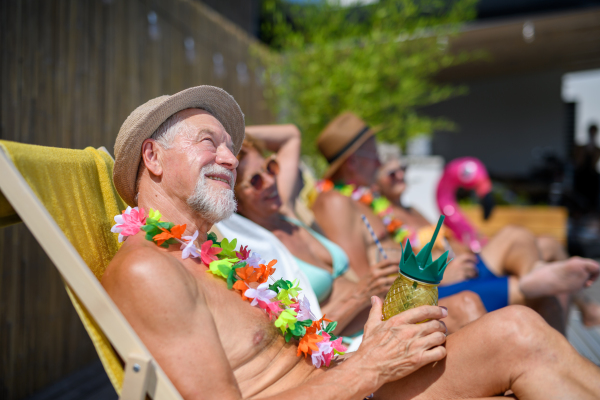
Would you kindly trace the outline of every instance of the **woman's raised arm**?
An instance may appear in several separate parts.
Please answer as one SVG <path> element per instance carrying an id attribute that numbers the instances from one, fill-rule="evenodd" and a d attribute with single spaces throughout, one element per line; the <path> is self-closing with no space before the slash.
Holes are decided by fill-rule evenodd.
<path id="1" fill-rule="evenodd" d="M 299 169 L 301 142 L 301 134 L 299 129 L 293 124 L 284 124 L 282 125 L 264 125 L 246 126 L 246 133 L 261 142 L 267 150 L 272 151 L 276 153 L 276 159 L 280 167 L 279 173 L 277 177 L 277 182 L 279 194 L 283 205 L 290 211 L 294 209 L 294 200 L 293 196 L 300 176 Z"/>

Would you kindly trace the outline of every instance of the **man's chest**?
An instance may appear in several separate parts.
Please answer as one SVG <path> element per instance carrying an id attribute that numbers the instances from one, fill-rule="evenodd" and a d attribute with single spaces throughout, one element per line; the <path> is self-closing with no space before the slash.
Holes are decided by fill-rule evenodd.
<path id="1" fill-rule="evenodd" d="M 211 313 L 225 353 L 233 368 L 246 362 L 272 343 L 276 339 L 278 332 L 273 323 L 262 309 L 252 306 L 249 301 L 244 301 L 238 291 L 228 289 L 225 281 L 209 275 L 198 280 L 199 289 L 205 294 L 206 302 Z"/>

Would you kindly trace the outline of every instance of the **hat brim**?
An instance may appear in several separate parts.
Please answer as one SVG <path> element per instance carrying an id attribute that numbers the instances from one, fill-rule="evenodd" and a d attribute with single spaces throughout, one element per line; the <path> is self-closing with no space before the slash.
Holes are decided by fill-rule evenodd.
<path id="1" fill-rule="evenodd" d="M 141 154 L 142 143 L 152 135 L 164 121 L 177 112 L 190 108 L 196 108 L 203 109 L 209 112 L 220 122 L 231 137 L 235 156 L 239 153 L 244 139 L 245 131 L 244 115 L 234 98 L 221 88 L 206 85 L 189 88 L 170 96 L 162 96 L 149 101 L 132 112 L 121 128 L 115 143 L 115 161 L 113 173 L 113 180 L 118 193 L 129 206 L 137 206 L 135 189 Z"/>
<path id="2" fill-rule="evenodd" d="M 377 130 L 371 128 L 366 132 L 340 155 L 335 161 L 331 163 L 323 176 L 323 179 L 328 179 L 336 172 L 349 156 L 356 152 L 370 137 L 374 136 Z"/>

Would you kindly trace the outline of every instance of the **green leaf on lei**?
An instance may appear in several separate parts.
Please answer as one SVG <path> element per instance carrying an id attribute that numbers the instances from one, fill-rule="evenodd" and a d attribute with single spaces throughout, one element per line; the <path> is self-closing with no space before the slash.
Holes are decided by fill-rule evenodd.
<path id="1" fill-rule="evenodd" d="M 213 242 L 213 246 L 210 247 L 220 247 L 221 242 L 218 241 L 217 236 L 214 232 L 210 232 L 207 236 L 207 240 L 211 240 Z"/>
<path id="2" fill-rule="evenodd" d="M 226 279 L 228 278 L 230 271 L 232 271 L 232 265 L 239 260 L 235 259 L 235 262 L 231 259 L 225 259 L 221 260 L 216 260 L 211 262 L 209 266 L 209 271 L 215 275 L 220 276 Z"/>
<path id="3" fill-rule="evenodd" d="M 155 220 L 156 222 L 160 221 L 161 217 L 162 217 L 161 213 L 157 210 L 153 210 L 152 207 L 149 212 L 149 219 Z M 148 222 L 148 219 L 147 220 Z"/>
<path id="4" fill-rule="evenodd" d="M 294 328 L 292 329 L 290 329 L 291 334 L 298 339 L 304 336 L 306 332 L 306 328 L 303 326 L 299 324 L 295 324 Z"/>
<path id="5" fill-rule="evenodd" d="M 160 228 L 162 228 L 170 231 L 175 225 L 174 223 L 170 222 L 157 222 L 156 225 L 157 226 Z"/>
<path id="6" fill-rule="evenodd" d="M 290 332 L 286 332 L 284 336 L 286 343 L 290 341 L 290 340 L 294 338 L 293 337 L 291 333 Z"/>
<path id="7" fill-rule="evenodd" d="M 328 323 L 325 329 L 323 330 L 329 334 L 334 331 L 337 326 L 337 321 L 333 321 L 329 323 Z"/>
<path id="8" fill-rule="evenodd" d="M 291 288 L 292 287 L 292 283 L 283 279 L 279 279 L 271 285 L 270 284 L 269 289 L 278 293 L 279 293 L 280 290 L 286 290 Z"/>
<path id="9" fill-rule="evenodd" d="M 236 257 L 235 250 L 237 243 L 237 239 L 235 239 L 230 242 L 229 243 L 228 239 L 224 238 L 220 245 L 222 252 L 218 254 L 218 257 L 226 258 L 230 258 Z"/>
<path id="10" fill-rule="evenodd" d="M 235 272 L 236 266 L 234 266 L 229 272 L 229 273 L 227 277 L 227 285 L 229 290 L 231 290 L 233 288 L 233 284 L 238 280 L 236 277 Z"/>
<path id="11" fill-rule="evenodd" d="M 313 321 L 309 319 L 301 321 L 297 321 L 297 324 L 299 324 L 305 327 L 308 327 L 312 325 Z"/>
<path id="12" fill-rule="evenodd" d="M 289 309 L 284 309 L 281 313 L 275 322 L 274 325 L 281 330 L 282 334 L 286 334 L 285 333 L 287 329 L 294 329 L 295 325 L 297 321 L 296 317 L 297 313 L 293 310 Z"/>

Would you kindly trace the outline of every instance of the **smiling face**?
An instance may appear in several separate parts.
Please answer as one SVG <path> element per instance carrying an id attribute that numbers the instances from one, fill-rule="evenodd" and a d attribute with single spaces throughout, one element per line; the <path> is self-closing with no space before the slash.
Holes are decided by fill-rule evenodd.
<path id="1" fill-rule="evenodd" d="M 400 198 L 400 197 L 406 188 L 405 175 L 405 169 L 399 160 L 393 160 L 388 162 L 380 168 L 377 174 L 377 186 L 380 193 L 391 201 L 395 201 Z"/>
<path id="2" fill-rule="evenodd" d="M 183 200 L 193 210 L 199 213 L 207 220 L 213 223 L 226 218 L 234 212 L 236 206 L 233 191 L 237 174 L 236 169 L 238 162 L 232 151 L 233 147 L 231 138 L 222 125 L 216 118 L 206 111 L 198 109 L 186 109 L 176 114 L 176 122 L 168 128 L 163 137 L 156 140 L 162 146 L 159 155 L 161 170 L 161 185 L 168 196 Z"/>
<path id="3" fill-rule="evenodd" d="M 268 168 L 265 164 L 266 160 L 256 149 L 245 147 L 241 150 L 245 153 L 238 167 L 239 183 L 234 190 L 238 201 L 238 212 L 244 216 L 254 221 L 258 218 L 265 218 L 273 214 L 278 212 L 282 204 L 281 198 L 279 197 L 276 179 L 275 175 L 268 172 Z M 256 175 L 260 176 L 260 185 L 254 185 L 250 182 L 256 182 L 258 179 L 253 179 Z"/>

